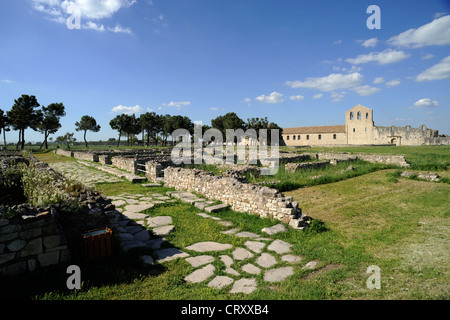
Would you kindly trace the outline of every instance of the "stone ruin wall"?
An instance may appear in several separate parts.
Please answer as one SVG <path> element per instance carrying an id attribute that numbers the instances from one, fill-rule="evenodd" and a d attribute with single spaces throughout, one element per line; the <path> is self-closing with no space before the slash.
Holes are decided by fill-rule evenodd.
<path id="1" fill-rule="evenodd" d="M 377 144 L 391 143 L 393 138 L 399 137 L 400 142 L 396 141 L 394 143 L 398 145 L 412 146 L 421 145 L 450 145 L 450 136 L 439 136 L 438 130 L 433 130 L 428 128 L 424 125 L 417 128 L 414 128 L 409 125 L 404 126 L 406 127 L 402 127 L 392 126 L 391 127 L 375 126 L 373 128 L 373 141 Z"/>
<path id="2" fill-rule="evenodd" d="M 269 218 L 282 221 L 297 228 L 302 221 L 302 214 L 297 202 L 294 202 L 292 197 L 286 197 L 281 193 L 274 189 L 243 183 L 236 179 L 222 176 L 216 176 L 211 173 L 195 169 L 188 169 L 169 167 L 164 170 L 164 180 L 165 186 L 172 187 L 178 190 L 182 190 L 199 193 L 208 198 L 219 200 L 226 204 L 230 205 L 234 211 L 243 212 L 257 215 L 262 218 Z"/>
<path id="3" fill-rule="evenodd" d="M 80 240 L 81 234 L 94 229 L 106 227 L 114 227 L 116 223 L 116 211 L 110 200 L 103 198 L 98 192 L 89 190 L 83 189 L 78 196 L 73 196 L 70 200 L 75 202 L 79 205 L 78 212 L 68 211 L 65 203 L 52 205 L 44 207 L 35 207 L 28 203 L 12 204 L 0 203 L 0 277 L 15 275 L 27 272 L 31 272 L 37 269 L 62 263 L 68 263 L 74 259 L 79 259 L 81 255 Z M 32 161 L 37 163 L 39 170 L 53 170 L 48 165 L 31 156 Z M 3 164 L 0 168 L 0 175 L 5 168 Z"/>

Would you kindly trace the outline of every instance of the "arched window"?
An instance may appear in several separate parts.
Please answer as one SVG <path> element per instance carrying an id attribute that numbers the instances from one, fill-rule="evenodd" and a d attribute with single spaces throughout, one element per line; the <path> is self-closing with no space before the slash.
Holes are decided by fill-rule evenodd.
<path id="1" fill-rule="evenodd" d="M 333 134 L 333 139 L 336 139 L 336 134 Z"/>
<path id="2" fill-rule="evenodd" d="M 369 117 L 369 115 L 366 111 L 366 119 L 370 118 Z"/>
<path id="3" fill-rule="evenodd" d="M 308 136 L 307 134 L 306 139 L 309 140 L 309 135 Z"/>
<path id="4" fill-rule="evenodd" d="M 318 140 L 321 140 L 321 135 L 319 134 L 318 136 Z"/>
<path id="5" fill-rule="evenodd" d="M 301 136 L 299 134 L 297 138 L 299 141 L 301 138 Z"/>
<path id="6" fill-rule="evenodd" d="M 288 139 L 286 140 L 289 140 L 289 136 L 285 137 Z"/>
<path id="7" fill-rule="evenodd" d="M 350 120 L 353 120 L 354 115 L 353 112 L 350 112 Z"/>
<path id="8" fill-rule="evenodd" d="M 294 134 L 293 136 L 293 140 L 296 140 L 296 136 Z"/>
<path id="9" fill-rule="evenodd" d="M 357 113 L 357 119 L 360 120 L 361 120 L 361 113 L 359 110 Z"/>

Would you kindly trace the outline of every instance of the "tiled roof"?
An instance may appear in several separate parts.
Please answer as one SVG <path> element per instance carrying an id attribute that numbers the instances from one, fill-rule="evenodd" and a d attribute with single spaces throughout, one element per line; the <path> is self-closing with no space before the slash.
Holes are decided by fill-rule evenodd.
<path id="1" fill-rule="evenodd" d="M 282 134 L 304 134 L 325 133 L 345 133 L 345 125 L 333 125 L 331 126 L 320 126 L 302 127 L 298 127 L 284 128 L 282 132 Z"/>

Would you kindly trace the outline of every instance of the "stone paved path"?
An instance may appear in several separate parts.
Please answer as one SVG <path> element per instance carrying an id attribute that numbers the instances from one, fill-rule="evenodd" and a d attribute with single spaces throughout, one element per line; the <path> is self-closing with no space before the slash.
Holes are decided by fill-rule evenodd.
<path id="1" fill-rule="evenodd" d="M 311 261 L 303 264 L 302 257 L 292 254 L 292 244 L 285 241 L 271 238 L 278 233 L 287 231 L 287 226 L 281 223 L 271 227 L 262 229 L 260 234 L 243 230 L 234 226 L 232 222 L 210 215 L 227 207 L 214 201 L 199 197 L 191 193 L 182 191 L 170 191 L 165 194 L 152 193 L 145 195 L 124 193 L 114 197 L 109 197 L 116 207 L 118 228 L 122 249 L 126 251 L 135 248 L 148 248 L 153 250 L 153 256 L 147 255 L 141 256 L 143 263 L 149 265 L 156 263 L 163 263 L 176 259 L 183 259 L 195 269 L 185 277 L 185 281 L 192 284 L 200 283 L 210 287 L 220 289 L 229 287 L 229 293 L 240 293 L 249 294 L 258 288 L 256 276 L 262 275 L 262 281 L 270 283 L 283 281 L 294 273 L 297 264 L 302 264 L 303 269 L 315 270 L 318 265 L 317 261 Z M 162 245 L 166 242 L 165 236 L 177 230 L 171 216 L 150 216 L 151 209 L 158 204 L 176 201 L 177 199 L 190 204 L 209 213 L 202 212 L 196 213 L 199 217 L 210 220 L 229 228 L 221 233 L 247 239 L 242 247 L 235 247 L 231 244 L 208 241 L 194 243 L 184 248 L 173 248 Z M 75 178 L 88 186 L 100 182 L 118 182 L 122 180 L 114 175 L 91 169 L 86 175 L 86 165 L 76 162 L 52 163 L 52 167 L 69 177 Z M 217 259 L 211 253 L 215 252 L 221 253 Z"/>
<path id="2" fill-rule="evenodd" d="M 190 204 L 203 203 L 207 206 L 212 206 L 214 202 L 200 198 L 191 193 L 178 191 L 168 191 L 166 195 L 154 193 L 146 196 L 137 194 L 122 194 L 116 197 L 110 197 L 118 210 L 123 212 L 119 215 L 120 234 L 123 251 L 138 247 L 146 247 L 154 250 L 155 260 L 149 256 L 142 256 L 142 260 L 147 264 L 162 263 L 176 259 L 183 259 L 195 269 L 184 277 L 185 281 L 192 284 L 201 283 L 209 287 L 220 289 L 229 287 L 229 293 L 240 293 L 249 294 L 258 288 L 256 276 L 262 275 L 263 282 L 271 283 L 283 281 L 294 273 L 295 266 L 303 262 L 302 257 L 291 253 L 292 244 L 282 240 L 270 238 L 274 234 L 287 231 L 286 226 L 281 223 L 269 228 L 262 229 L 260 234 L 239 229 L 234 227 L 231 221 L 227 221 L 204 212 L 196 213 L 199 217 L 211 220 L 230 228 L 222 233 L 248 239 L 242 247 L 235 247 L 231 244 L 212 241 L 206 241 L 194 243 L 183 248 L 160 248 L 165 241 L 164 236 L 171 232 L 176 232 L 176 226 L 170 216 L 158 216 L 152 217 L 145 212 L 157 201 L 163 202 L 178 199 Z M 314 270 L 317 264 L 313 261 L 305 264 L 303 268 Z M 223 253 L 216 259 L 212 254 L 213 252 Z M 219 262 L 220 267 L 215 267 L 215 261 Z M 147 231 L 152 230 L 153 236 Z"/>

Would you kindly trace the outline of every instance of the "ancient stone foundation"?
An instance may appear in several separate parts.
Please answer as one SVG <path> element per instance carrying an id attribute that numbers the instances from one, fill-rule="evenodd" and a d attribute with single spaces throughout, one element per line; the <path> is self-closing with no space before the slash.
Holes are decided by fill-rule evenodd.
<path id="1" fill-rule="evenodd" d="M 280 220 L 294 227 L 301 227 L 303 222 L 300 208 L 298 208 L 298 203 L 293 201 L 293 197 L 286 197 L 281 193 L 274 189 L 254 185 L 241 182 L 237 179 L 220 176 L 216 176 L 210 173 L 195 169 L 186 169 L 169 167 L 164 170 L 164 180 L 165 186 L 172 187 L 178 190 L 183 190 L 200 193 L 208 198 L 219 200 L 226 204 L 229 204 L 233 210 L 257 215 L 263 218 L 268 218 Z"/>

